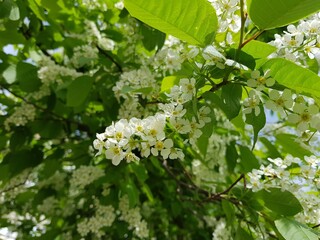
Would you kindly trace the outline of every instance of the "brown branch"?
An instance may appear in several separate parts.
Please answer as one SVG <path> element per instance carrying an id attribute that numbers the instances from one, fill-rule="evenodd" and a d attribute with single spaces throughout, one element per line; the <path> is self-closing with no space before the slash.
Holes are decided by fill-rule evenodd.
<path id="1" fill-rule="evenodd" d="M 119 71 L 120 72 L 122 73 L 123 71 L 122 67 L 110 54 L 98 46 L 96 46 L 100 53 L 106 57 L 113 63 L 115 64 Z"/>
<path id="2" fill-rule="evenodd" d="M 312 226 L 312 230 L 313 229 L 320 227 L 320 224 L 316 224 L 318 225 Z"/>
<path id="3" fill-rule="evenodd" d="M 239 49 L 241 49 L 247 44 L 251 41 L 255 39 L 259 36 L 265 31 L 263 30 L 261 30 L 255 34 L 248 39 L 243 42 L 239 47 Z"/>

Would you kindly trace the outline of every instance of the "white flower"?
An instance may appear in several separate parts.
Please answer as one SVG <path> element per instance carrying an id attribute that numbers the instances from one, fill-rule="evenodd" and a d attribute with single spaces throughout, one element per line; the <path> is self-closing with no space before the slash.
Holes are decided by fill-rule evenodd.
<path id="1" fill-rule="evenodd" d="M 189 79 L 185 78 L 181 78 L 179 83 L 180 87 L 180 92 L 181 90 L 182 94 L 181 96 L 183 100 L 184 98 L 184 102 L 186 102 L 192 99 L 195 94 L 196 94 L 196 90 L 195 86 L 196 80 L 193 78 Z"/>
<path id="2" fill-rule="evenodd" d="M 182 159 L 180 160 L 184 159 L 184 154 L 182 150 L 178 148 L 174 148 L 172 147 L 168 153 L 167 151 L 163 154 L 169 153 L 168 154 L 168 156 L 164 155 L 164 157 L 163 155 L 164 159 L 170 158 L 168 159 Z"/>
<path id="3" fill-rule="evenodd" d="M 107 137 L 107 141 L 111 142 L 112 143 L 117 144 L 122 147 L 128 144 L 129 138 L 130 138 L 132 134 L 132 130 L 129 126 L 129 124 L 127 120 L 126 119 L 122 119 L 120 120 L 114 124 L 114 123 L 110 126 L 106 128 L 105 133 L 105 134 Z"/>
<path id="4" fill-rule="evenodd" d="M 165 120 L 165 115 L 161 114 L 157 114 L 156 116 L 151 116 L 145 119 L 145 123 L 146 129 L 145 131 L 146 135 L 142 138 L 149 141 L 157 140 L 161 140 L 165 138 L 165 134 L 164 129 L 166 121 Z"/>
<path id="5" fill-rule="evenodd" d="M 206 60 L 208 65 L 214 65 L 221 69 L 225 69 L 224 62 L 226 59 L 223 55 L 212 46 L 207 46 L 204 50 L 202 54 L 203 58 Z"/>
<path id="6" fill-rule="evenodd" d="M 111 159 L 112 160 L 112 164 L 117 166 L 124 158 L 126 156 L 122 148 L 120 148 L 117 144 L 109 142 L 106 143 L 106 148 L 105 155 L 107 159 Z"/>
<path id="7" fill-rule="evenodd" d="M 259 105 L 260 103 L 260 99 L 258 95 L 257 95 L 255 91 L 251 90 L 249 93 L 249 98 L 245 99 L 243 105 L 246 107 L 243 110 L 243 112 L 246 114 L 250 114 L 253 110 L 254 112 L 257 117 L 260 113 L 260 109 Z"/>
<path id="8" fill-rule="evenodd" d="M 105 144 L 104 142 L 98 139 L 95 139 L 93 142 L 94 149 L 98 150 L 98 152 L 94 155 L 96 156 L 100 155 L 102 152 L 103 148 Z"/>
<path id="9" fill-rule="evenodd" d="M 125 157 L 128 163 L 131 162 L 135 161 L 139 161 L 139 157 L 138 157 L 133 153 L 131 151 L 127 151 L 126 153 L 125 151 Z"/>
<path id="10" fill-rule="evenodd" d="M 288 121 L 294 124 L 297 124 L 297 129 L 302 132 L 306 131 L 309 127 L 309 123 L 313 124 L 312 125 L 316 124 L 316 118 L 313 118 L 313 115 L 315 115 L 319 113 L 319 108 L 315 105 L 311 105 L 307 107 L 305 104 L 300 103 L 296 103 L 293 108 L 294 113 L 290 114 L 288 117 Z"/>
<path id="11" fill-rule="evenodd" d="M 180 118 L 176 119 L 172 118 L 171 120 L 170 118 L 170 123 L 175 129 L 178 133 L 182 134 L 186 134 L 191 131 L 191 129 L 190 122 L 186 119 Z"/>
<path id="12" fill-rule="evenodd" d="M 274 79 L 270 77 L 270 70 L 267 70 L 262 77 L 260 74 L 260 72 L 259 70 L 255 70 L 251 72 L 251 78 L 248 80 L 247 85 L 250 87 L 255 88 L 259 91 L 263 90 L 265 86 L 271 87 L 270 86 L 274 85 L 275 81 Z"/>
<path id="13" fill-rule="evenodd" d="M 225 62 L 225 65 L 239 69 L 241 69 L 247 71 L 248 69 L 248 67 L 233 60 L 229 59 L 228 58 Z"/>
<path id="14" fill-rule="evenodd" d="M 170 118 L 179 118 L 183 116 L 186 112 L 186 109 L 183 108 L 183 105 L 174 103 L 164 104 L 161 103 L 157 106 L 159 106 L 159 109 L 163 110 L 166 116 Z"/>
<path id="15" fill-rule="evenodd" d="M 303 42 L 304 37 L 303 34 L 299 33 L 295 34 L 297 35 L 287 34 L 286 33 L 283 37 L 283 42 L 285 46 L 292 47 L 299 47 Z"/>
<path id="16" fill-rule="evenodd" d="M 267 100 L 265 104 L 266 107 L 274 111 L 278 111 L 283 118 L 285 115 L 284 107 L 285 108 L 291 108 L 293 104 L 292 94 L 290 90 L 289 89 L 285 89 L 282 93 L 281 95 L 280 92 L 276 90 L 272 90 L 269 92 L 269 96 L 270 100 Z"/>
<path id="17" fill-rule="evenodd" d="M 134 134 L 140 136 L 144 135 L 144 132 L 146 127 L 145 125 L 145 121 L 142 120 L 137 118 L 131 118 L 129 122 L 130 127 L 131 127 L 134 132 Z"/>
<path id="18" fill-rule="evenodd" d="M 167 159 L 170 153 L 170 149 L 173 147 L 173 143 L 172 139 L 167 139 L 164 141 L 158 140 L 151 149 L 151 153 L 155 156 L 158 156 L 159 151 L 161 155 L 164 159 Z"/>
<path id="19" fill-rule="evenodd" d="M 202 121 L 205 123 L 207 123 L 211 122 L 211 118 L 207 116 L 211 113 L 211 109 L 210 108 L 206 106 L 202 106 L 198 111 L 198 116 L 199 122 Z"/>

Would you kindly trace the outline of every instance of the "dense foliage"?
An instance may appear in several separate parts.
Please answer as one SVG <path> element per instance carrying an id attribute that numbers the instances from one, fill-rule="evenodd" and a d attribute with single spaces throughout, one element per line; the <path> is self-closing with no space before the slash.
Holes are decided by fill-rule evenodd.
<path id="1" fill-rule="evenodd" d="M 319 143 L 320 117 L 320 73 L 320 2 L 316 0 L 163 0 L 0 0 L 0 235 L 8 239 L 246 239 L 319 240 L 320 208 L 320 147 Z"/>

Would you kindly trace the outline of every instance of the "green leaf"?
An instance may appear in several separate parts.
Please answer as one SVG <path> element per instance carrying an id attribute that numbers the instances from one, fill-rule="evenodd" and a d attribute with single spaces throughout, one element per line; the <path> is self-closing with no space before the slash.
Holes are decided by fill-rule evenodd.
<path id="1" fill-rule="evenodd" d="M 262 42 L 254 40 L 252 40 L 241 49 L 244 52 L 250 55 L 255 59 L 256 67 L 257 68 L 259 68 L 263 63 L 267 61 L 267 57 L 276 50 L 276 47 L 272 46 L 269 44 Z"/>
<path id="2" fill-rule="evenodd" d="M 265 70 L 270 69 L 271 76 L 279 83 L 288 88 L 295 90 L 295 91 L 313 95 L 313 96 L 320 97 L 320 77 L 316 74 L 308 69 L 301 67 L 290 61 L 285 59 L 280 58 L 276 58 L 268 61 L 261 67 Z"/>
<path id="3" fill-rule="evenodd" d="M 68 86 L 67 97 L 67 106 L 74 107 L 76 107 L 82 105 L 85 101 L 89 94 L 91 90 L 93 79 L 87 76 L 81 76 L 76 79 Z"/>
<path id="4" fill-rule="evenodd" d="M 257 159 L 250 149 L 249 148 L 245 146 L 239 145 L 240 155 L 240 160 L 241 158 L 240 164 L 242 168 L 245 173 L 252 171 L 252 169 L 257 169 L 261 166 L 260 165 Z"/>
<path id="5" fill-rule="evenodd" d="M 294 220 L 286 218 L 275 220 L 275 224 L 278 230 L 281 234 L 286 240 L 319 240 L 319 236 L 306 226 L 301 224 Z"/>
<path id="6" fill-rule="evenodd" d="M 227 58 L 230 59 L 236 59 L 237 62 L 244 65 L 248 67 L 252 70 L 254 70 L 256 65 L 254 57 L 247 53 L 241 50 L 239 52 L 238 49 L 232 48 L 227 51 Z"/>
<path id="7" fill-rule="evenodd" d="M 254 239 L 251 234 L 250 234 L 242 228 L 241 229 L 240 224 L 237 229 L 235 240 L 252 240 Z"/>
<path id="8" fill-rule="evenodd" d="M 147 172 L 145 167 L 143 165 L 135 163 L 134 163 L 130 165 L 132 166 L 131 167 L 134 173 L 139 181 L 140 182 L 145 182 L 148 178 L 148 172 Z"/>
<path id="9" fill-rule="evenodd" d="M 291 192 L 287 191 L 282 191 L 281 189 L 277 188 L 273 188 L 266 190 L 262 190 L 257 193 L 261 198 L 264 202 L 266 207 L 278 214 L 285 216 L 292 216 L 302 211 L 303 209 L 299 201 L 298 200 Z"/>
<path id="10" fill-rule="evenodd" d="M 202 131 L 202 135 L 197 139 L 197 145 L 201 154 L 203 155 L 203 159 L 204 158 L 206 157 L 209 141 L 210 136 L 212 135 L 213 129 L 213 125 L 211 122 L 207 124 L 200 130 Z"/>
<path id="11" fill-rule="evenodd" d="M 12 5 L 12 1 L 10 0 L 4 0 L 0 2 L 0 19 L 3 18 L 5 18 L 9 16 L 11 12 Z"/>
<path id="12" fill-rule="evenodd" d="M 228 170 L 231 174 L 233 172 L 236 166 L 238 157 L 239 157 L 238 153 L 235 146 L 236 142 L 234 141 L 231 142 L 231 143 L 227 145 L 226 152 L 226 159 Z"/>
<path id="13" fill-rule="evenodd" d="M 250 114 L 246 114 L 246 123 L 251 125 L 253 126 L 254 134 L 253 145 L 253 149 L 258 139 L 258 134 L 260 130 L 264 127 L 266 122 L 266 118 L 263 106 L 261 104 L 260 107 L 260 114 L 257 116 L 256 116 L 254 111 L 253 110 Z"/>
<path id="14" fill-rule="evenodd" d="M 306 148 L 303 145 L 296 141 L 297 136 L 295 135 L 281 133 L 276 135 L 276 143 L 282 146 L 284 152 L 288 152 L 286 153 L 293 155 L 291 156 L 297 157 L 303 159 L 305 155 L 306 156 L 309 156 L 313 154 Z"/>
<path id="15" fill-rule="evenodd" d="M 181 77 L 182 79 L 182 76 L 181 76 L 168 76 L 164 78 L 163 79 L 161 83 L 161 92 L 169 92 L 169 91 L 173 86 L 178 84 Z"/>
<path id="16" fill-rule="evenodd" d="M 11 150 L 14 151 L 18 150 L 19 149 L 30 140 L 30 135 L 29 131 L 25 128 L 21 127 L 18 128 L 17 127 L 11 136 L 10 141 L 10 145 L 9 145 Z"/>
<path id="17" fill-rule="evenodd" d="M 129 181 L 121 186 L 123 192 L 127 194 L 128 196 L 130 208 L 134 207 L 139 201 L 139 192 L 134 182 L 130 180 Z"/>
<path id="18" fill-rule="evenodd" d="M 3 160 L 3 164 L 8 164 L 11 176 L 13 176 L 19 173 L 25 169 L 30 167 L 34 167 L 38 165 L 42 160 L 43 156 L 43 152 L 39 149 L 35 147 L 32 149 L 26 149 L 19 151 L 11 152 L 6 155 Z"/>
<path id="19" fill-rule="evenodd" d="M 12 0 L 5 0 L 0 2 L 0 19 L 8 17 L 10 20 L 14 21 L 19 20 L 20 16 L 20 13 L 18 5 Z"/>
<path id="20" fill-rule="evenodd" d="M 240 102 L 242 95 L 242 89 L 241 85 L 237 84 L 229 84 L 222 87 L 221 99 L 224 105 L 224 110 L 226 114 L 229 119 L 230 120 L 238 116 L 241 106 Z"/>
<path id="21" fill-rule="evenodd" d="M 233 205 L 228 201 L 223 199 L 221 202 L 222 206 L 222 208 L 226 216 L 227 221 L 229 225 L 233 225 L 232 224 L 235 219 L 235 210 Z"/>
<path id="22" fill-rule="evenodd" d="M 47 20 L 46 19 L 46 17 L 44 13 L 43 9 L 40 8 L 35 1 L 36 0 L 28 0 L 29 6 L 30 8 L 37 17 L 38 18 L 43 21 Z"/>
<path id="23" fill-rule="evenodd" d="M 41 82 L 37 74 L 37 67 L 34 66 L 30 64 L 24 62 L 20 62 L 17 64 L 16 71 L 16 80 L 19 82 L 20 86 L 21 89 L 26 92 L 32 92 L 39 89 Z"/>
<path id="24" fill-rule="evenodd" d="M 18 5 L 14 2 L 12 2 L 12 5 L 11 10 L 9 15 L 9 19 L 13 21 L 16 21 L 20 19 L 20 13 Z"/>
<path id="25" fill-rule="evenodd" d="M 278 150 L 277 149 L 274 145 L 274 144 L 270 142 L 267 138 L 263 137 L 261 137 L 260 136 L 259 141 L 261 141 L 267 149 L 268 151 L 268 157 L 272 158 L 276 158 L 280 157 L 280 158 L 282 157 Z"/>
<path id="26" fill-rule="evenodd" d="M 260 29 L 270 29 L 287 25 L 291 23 L 296 21 L 320 10 L 320 0 L 251 0 L 247 2 L 248 8 L 248 12 L 251 19 Z"/>
<path id="27" fill-rule="evenodd" d="M 2 74 L 4 79 L 5 79 L 8 84 L 11 84 L 16 81 L 16 76 L 17 74 L 16 69 L 16 65 L 10 65 Z"/>
<path id="28" fill-rule="evenodd" d="M 158 50 L 160 50 L 164 44 L 166 36 L 164 33 L 156 29 L 150 27 L 144 24 L 140 25 L 141 33 L 143 36 L 142 43 L 143 41 L 143 46 L 149 51 L 151 51 L 155 49 Z"/>
<path id="29" fill-rule="evenodd" d="M 156 0 L 124 0 L 125 6 L 131 15 L 152 27 L 166 33 L 174 36 L 191 44 L 204 46 L 213 42 L 215 32 L 217 29 L 217 18 L 214 9 L 208 1 L 204 0 L 174 0 L 176 1 L 168 0 L 164 0 L 160 1 Z"/>
<path id="30" fill-rule="evenodd" d="M 38 119 L 40 120 L 35 120 L 31 125 L 33 132 L 37 132 L 42 138 L 49 139 L 56 138 L 60 138 L 62 137 L 64 132 L 63 128 L 63 124 L 59 121 L 49 120 L 42 120 Z"/>
<path id="31" fill-rule="evenodd" d="M 255 40 L 252 40 L 242 48 L 242 52 L 243 51 L 252 56 L 256 59 L 265 58 L 267 57 L 276 50 L 276 47 L 273 46 L 269 44 Z"/>

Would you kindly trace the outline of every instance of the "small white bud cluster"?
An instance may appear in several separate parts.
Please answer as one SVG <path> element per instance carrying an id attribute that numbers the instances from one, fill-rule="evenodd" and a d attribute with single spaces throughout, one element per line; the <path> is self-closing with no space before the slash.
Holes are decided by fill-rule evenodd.
<path id="1" fill-rule="evenodd" d="M 107 3 L 106 5 L 105 1 L 97 0 L 83 0 L 81 1 L 83 6 L 88 9 L 91 10 L 107 11 L 108 7 L 107 9 Z"/>
<path id="2" fill-rule="evenodd" d="M 11 129 L 10 126 L 10 125 L 19 126 L 25 126 L 29 121 L 33 121 L 35 118 L 36 114 L 36 110 L 34 106 L 25 102 L 22 102 L 20 106 L 16 107 L 15 108 L 15 112 L 5 119 L 4 123 L 5 129 L 9 131 Z"/>
<path id="3" fill-rule="evenodd" d="M 141 219 L 143 218 L 142 217 L 140 213 L 140 208 L 138 207 L 133 208 L 129 209 L 129 201 L 127 195 L 126 195 L 119 199 L 119 209 L 121 213 L 119 219 L 128 223 L 129 227 L 128 228 L 129 230 L 133 230 L 133 232 L 139 239 L 148 238 L 149 234 L 149 232 L 146 221 Z"/>
<path id="4" fill-rule="evenodd" d="M 43 180 L 38 183 L 39 188 L 43 188 L 47 186 L 51 186 L 54 189 L 58 191 L 62 189 L 65 185 L 67 174 L 63 172 L 57 171 L 53 174 L 53 175 L 48 178 Z"/>
<path id="5" fill-rule="evenodd" d="M 76 78 L 82 75 L 82 74 L 71 68 L 55 64 L 49 57 L 43 57 L 42 61 L 40 63 L 41 67 L 38 71 L 38 76 L 43 84 L 49 86 L 52 84 L 59 84 L 63 83 L 61 77 L 65 76 L 69 76 L 73 78 Z"/>
<path id="6" fill-rule="evenodd" d="M 85 65 L 92 65 L 94 62 L 98 57 L 98 49 L 92 46 L 88 45 L 81 45 L 83 46 L 78 46 L 73 49 L 73 55 L 71 59 L 70 58 L 70 62 L 74 67 L 79 68 Z"/>
<path id="7" fill-rule="evenodd" d="M 76 194 L 82 190 L 88 185 L 90 184 L 97 179 L 103 176 L 104 176 L 104 170 L 94 166 L 80 166 L 79 168 L 74 171 L 70 180 L 70 190 L 72 194 Z"/>
<path id="8" fill-rule="evenodd" d="M 91 218 L 87 218 L 83 220 L 79 223 L 77 225 L 77 230 L 79 234 L 83 237 L 87 236 L 90 232 L 94 234 L 97 238 L 101 238 L 105 233 L 101 228 L 113 226 L 112 225 L 116 217 L 115 210 L 111 205 L 105 206 L 106 205 L 101 205 L 98 200 L 95 200 L 95 205 L 94 203 L 95 210 L 95 214 Z"/>
<path id="9" fill-rule="evenodd" d="M 159 87 L 155 79 L 154 75 L 149 69 L 145 67 L 141 67 L 140 69 L 136 70 L 127 71 L 121 74 L 120 79 L 113 88 L 112 90 L 114 91 L 115 95 L 119 100 L 121 96 L 122 98 L 127 99 L 128 97 L 132 97 L 138 94 L 142 96 L 144 98 L 150 97 L 151 96 L 159 91 Z M 142 91 L 138 91 L 141 90 L 146 89 L 149 88 L 151 89 L 145 93 Z"/>
<path id="10" fill-rule="evenodd" d="M 18 195 L 26 191 L 28 186 L 27 185 L 27 181 L 31 179 L 31 175 L 32 169 L 29 168 L 24 170 L 13 178 L 12 178 L 0 188 L 0 194 L 1 192 L 0 199 L 1 201 L 11 201 L 11 199 L 13 199 Z"/>
<path id="11" fill-rule="evenodd" d="M 56 215 L 55 212 L 56 212 L 56 208 L 59 204 L 59 202 L 55 197 L 51 196 L 43 200 L 42 204 L 41 204 L 37 206 L 37 210 L 42 214 L 45 214 L 47 216 L 52 216 Z"/>

